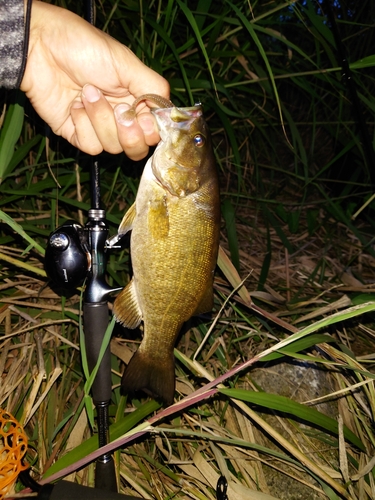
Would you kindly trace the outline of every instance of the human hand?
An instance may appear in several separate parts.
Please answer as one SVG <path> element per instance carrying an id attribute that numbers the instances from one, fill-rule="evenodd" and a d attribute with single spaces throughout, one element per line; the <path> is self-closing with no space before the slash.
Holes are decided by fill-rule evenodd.
<path id="1" fill-rule="evenodd" d="M 131 159 L 138 160 L 146 156 L 149 146 L 156 144 L 160 139 L 154 119 L 145 102 L 137 106 L 137 118 L 131 123 L 124 122 L 121 118 L 122 111 L 140 95 L 150 93 L 157 94 L 169 98 L 169 85 L 165 79 L 142 63 L 128 48 L 88 23 L 70 11 L 38 1 L 33 1 L 32 8 L 30 30 L 29 52 L 24 76 L 20 87 L 26 94 L 36 111 L 57 135 L 62 136 L 75 146 L 87 153 L 94 155 L 104 150 L 114 154 L 124 151 Z"/>

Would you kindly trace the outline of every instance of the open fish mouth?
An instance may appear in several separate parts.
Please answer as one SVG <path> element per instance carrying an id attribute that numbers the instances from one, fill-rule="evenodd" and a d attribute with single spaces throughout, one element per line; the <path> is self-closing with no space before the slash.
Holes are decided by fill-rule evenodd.
<path id="1" fill-rule="evenodd" d="M 151 113 L 155 116 L 159 130 L 160 137 L 164 143 L 167 139 L 169 129 L 188 129 L 193 121 L 197 118 L 201 117 L 203 113 L 201 104 L 197 104 L 191 107 L 178 108 L 178 107 L 152 109 Z"/>

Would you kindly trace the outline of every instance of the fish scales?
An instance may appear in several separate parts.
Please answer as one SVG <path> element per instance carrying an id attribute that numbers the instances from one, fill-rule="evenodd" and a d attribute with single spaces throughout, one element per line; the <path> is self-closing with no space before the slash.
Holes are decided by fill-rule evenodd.
<path id="1" fill-rule="evenodd" d="M 200 299 L 204 294 L 208 280 L 212 279 L 212 242 L 214 238 L 213 229 L 205 213 L 201 219 L 201 223 L 197 224 L 197 213 L 193 219 L 190 214 L 192 209 L 196 212 L 194 196 L 176 200 L 170 195 L 163 199 L 165 193 L 161 193 L 161 202 L 168 210 L 169 227 L 168 234 L 163 235 L 164 220 L 160 220 L 160 237 L 155 237 L 154 233 L 158 231 L 158 216 L 147 210 L 147 198 L 155 195 L 156 189 L 154 185 L 152 194 L 145 191 L 145 199 L 135 206 L 145 205 L 140 209 L 141 213 L 133 229 L 131 244 L 132 262 L 140 307 L 143 312 L 145 346 L 158 345 L 164 337 L 174 339 L 178 327 L 193 315 Z M 157 329 L 160 335 L 147 334 Z M 149 225 L 153 226 L 150 231 L 143 229 Z M 139 277 L 138 269 L 143 269 Z"/>
<path id="2" fill-rule="evenodd" d="M 181 121 L 171 123 L 172 109 L 164 110 L 160 118 L 156 113 L 162 139 L 153 155 L 146 164 L 134 205 L 125 216 L 119 230 L 119 234 L 132 230 L 130 251 L 132 259 L 133 279 L 115 300 L 114 311 L 116 318 L 126 326 L 135 328 L 143 319 L 144 326 L 143 339 L 138 350 L 131 360 L 123 375 L 122 385 L 125 392 L 130 393 L 140 389 L 163 400 L 165 404 L 172 404 L 175 386 L 173 348 L 183 323 L 195 314 L 211 311 L 213 304 L 213 280 L 218 248 L 220 218 L 218 180 L 208 129 L 201 114 L 200 107 L 182 108 L 176 116 Z M 204 139 L 204 145 L 199 144 L 198 156 L 194 150 L 198 135 Z"/>

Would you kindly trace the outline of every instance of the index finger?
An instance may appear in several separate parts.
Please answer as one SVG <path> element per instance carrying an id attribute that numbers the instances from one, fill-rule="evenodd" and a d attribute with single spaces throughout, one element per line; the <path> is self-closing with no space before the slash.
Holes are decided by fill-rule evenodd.
<path id="1" fill-rule="evenodd" d="M 126 116 L 126 111 L 131 107 L 126 104 L 121 104 L 116 106 L 114 111 L 116 119 L 118 136 L 119 141 L 127 156 L 134 161 L 142 160 L 148 153 L 150 146 L 157 144 L 160 139 L 157 129 L 156 123 L 150 112 L 143 112 L 133 119 L 128 119 Z"/>

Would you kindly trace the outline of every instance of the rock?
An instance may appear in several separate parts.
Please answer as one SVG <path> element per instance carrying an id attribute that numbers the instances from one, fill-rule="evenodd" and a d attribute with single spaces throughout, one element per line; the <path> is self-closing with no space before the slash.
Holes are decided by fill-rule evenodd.
<path id="1" fill-rule="evenodd" d="M 334 392 L 333 380 L 329 372 L 319 365 L 299 360 L 277 361 L 262 365 L 250 372 L 250 376 L 255 385 L 266 392 L 282 395 L 298 402 L 309 401 Z M 291 421 L 287 418 L 276 416 L 274 412 L 260 410 L 256 411 L 278 432 L 301 451 L 318 464 L 334 467 L 338 462 L 338 452 L 329 443 L 331 436 L 321 433 L 318 439 L 319 431 L 299 422 Z M 320 489 L 320 485 L 306 472 L 299 470 L 271 457 L 267 462 L 273 462 L 276 468 L 268 466 L 263 466 L 263 472 L 271 494 L 282 500 L 315 500 L 326 499 L 326 496 L 300 482 L 297 478 Z M 336 402 L 329 401 L 314 405 L 314 408 L 332 418 L 336 419 L 338 411 Z M 279 446 L 277 442 L 267 438 L 265 434 L 258 430 L 257 439 L 265 446 L 285 453 L 284 449 Z M 281 472 L 275 469 L 280 469 L 286 473 Z"/>

